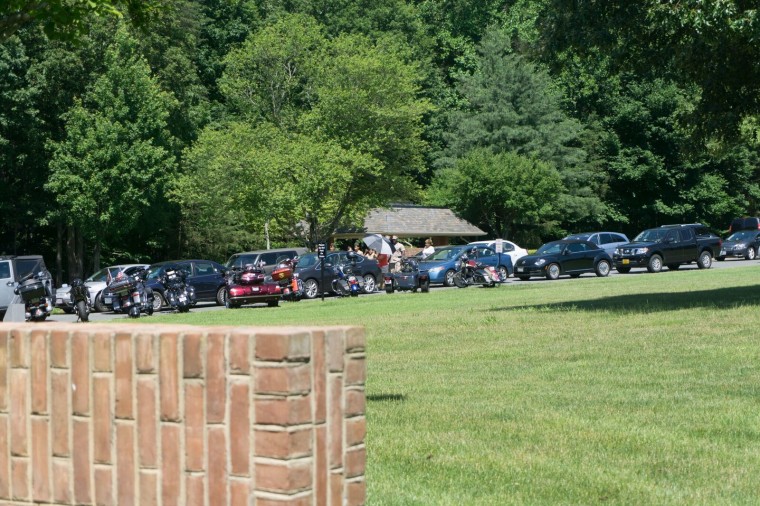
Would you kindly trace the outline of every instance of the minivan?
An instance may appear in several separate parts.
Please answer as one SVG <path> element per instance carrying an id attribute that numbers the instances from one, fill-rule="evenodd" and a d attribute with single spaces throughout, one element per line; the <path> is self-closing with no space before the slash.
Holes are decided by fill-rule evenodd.
<path id="1" fill-rule="evenodd" d="M 265 273 L 270 274 L 276 265 L 283 260 L 293 258 L 304 254 L 308 252 L 307 248 L 299 247 L 293 247 L 289 248 L 281 248 L 237 253 L 232 255 L 225 264 L 226 269 L 241 268 L 249 264 L 262 264 Z"/>

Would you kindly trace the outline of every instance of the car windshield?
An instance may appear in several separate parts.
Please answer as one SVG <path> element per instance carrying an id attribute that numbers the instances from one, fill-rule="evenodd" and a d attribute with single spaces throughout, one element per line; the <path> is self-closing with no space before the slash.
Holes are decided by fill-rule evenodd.
<path id="1" fill-rule="evenodd" d="M 154 265 L 156 266 L 151 266 L 148 270 L 146 275 L 146 279 L 157 279 L 160 275 L 161 274 L 163 269 L 163 265 Z"/>
<path id="2" fill-rule="evenodd" d="M 438 250 L 434 253 L 426 258 L 425 261 L 444 261 L 452 259 L 456 257 L 467 247 L 462 246 L 460 247 L 453 247 L 445 248 Z"/>
<path id="3" fill-rule="evenodd" d="M 754 238 L 754 235 L 758 232 L 754 231 L 740 231 L 732 234 L 727 238 L 727 241 L 737 241 L 750 240 Z"/>
<path id="4" fill-rule="evenodd" d="M 45 271 L 46 270 L 44 262 L 41 258 L 34 258 L 32 259 L 16 259 L 16 266 L 17 274 L 18 279 L 22 279 L 32 273 L 36 275 L 41 271 Z"/>
<path id="5" fill-rule="evenodd" d="M 297 266 L 299 268 L 306 268 L 311 267 L 317 264 L 319 260 L 318 255 L 313 253 L 311 254 L 307 254 L 300 257 Z"/>
<path id="6" fill-rule="evenodd" d="M 586 233 L 588 234 L 577 234 L 568 236 L 564 239 L 573 240 L 589 240 L 591 234 Z"/>
<path id="7" fill-rule="evenodd" d="M 634 242 L 656 242 L 661 240 L 664 238 L 668 231 L 667 229 L 651 229 L 641 232 L 634 240 Z"/>
<path id="8" fill-rule="evenodd" d="M 556 254 L 560 253 L 563 247 L 563 243 L 559 242 L 551 242 L 543 245 L 537 250 L 535 254 L 537 255 Z"/>

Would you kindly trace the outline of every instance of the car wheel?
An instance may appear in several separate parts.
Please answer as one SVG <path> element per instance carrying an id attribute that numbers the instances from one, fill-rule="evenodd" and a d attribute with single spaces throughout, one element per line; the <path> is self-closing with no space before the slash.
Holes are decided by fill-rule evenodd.
<path id="1" fill-rule="evenodd" d="M 655 254 L 650 257 L 647 267 L 647 270 L 651 273 L 659 273 L 662 269 L 662 259 L 659 255 Z"/>
<path id="2" fill-rule="evenodd" d="M 631 269 L 630 267 L 616 267 L 616 269 L 619 273 L 624 274 L 629 273 Z"/>
<path id="3" fill-rule="evenodd" d="M 101 292 L 96 295 L 94 302 L 94 308 L 96 312 L 106 312 L 108 309 L 106 305 L 105 305 L 103 301 L 102 292 Z"/>
<path id="4" fill-rule="evenodd" d="M 608 276 L 611 270 L 611 264 L 606 260 L 600 260 L 595 267 L 595 272 L 598 277 L 604 277 Z"/>
<path id="5" fill-rule="evenodd" d="M 680 264 L 676 263 L 674 264 L 668 264 L 667 266 L 669 270 L 677 270 L 680 268 Z"/>
<path id="6" fill-rule="evenodd" d="M 745 257 L 748 260 L 753 260 L 755 259 L 757 254 L 756 250 L 752 247 L 750 245 L 747 250 Z"/>
<path id="7" fill-rule="evenodd" d="M 363 277 L 364 283 L 364 289 L 365 293 L 373 293 L 376 289 L 376 280 L 372 274 L 367 274 Z"/>
<path id="8" fill-rule="evenodd" d="M 221 286 L 217 291 L 215 299 L 216 299 L 216 304 L 219 305 L 225 305 L 227 296 L 226 286 Z"/>
<path id="9" fill-rule="evenodd" d="M 559 278 L 561 270 L 559 265 L 555 263 L 552 263 L 547 267 L 546 272 L 546 278 L 550 280 L 555 280 Z"/>
<path id="10" fill-rule="evenodd" d="M 445 274 L 444 279 L 444 285 L 448 287 L 451 287 L 455 285 L 454 280 L 455 272 L 452 268 L 452 270 L 448 270 Z"/>
<path id="11" fill-rule="evenodd" d="M 163 297 L 160 293 L 156 292 L 154 292 L 154 297 L 153 301 L 152 306 L 154 312 L 160 312 L 165 305 L 166 307 L 166 303 Z"/>
<path id="12" fill-rule="evenodd" d="M 509 276 L 509 272 L 508 270 L 505 266 L 501 265 L 498 268 L 499 278 L 500 276 L 501 281 L 505 281 L 507 280 Z"/>
<path id="13" fill-rule="evenodd" d="M 530 277 L 528 276 L 518 276 L 518 279 L 522 281 L 528 281 Z"/>
<path id="14" fill-rule="evenodd" d="M 308 279 L 303 283 L 304 291 L 304 296 L 308 299 L 312 299 L 316 298 L 319 292 L 319 285 L 315 279 Z"/>
<path id="15" fill-rule="evenodd" d="M 711 267 L 712 261 L 712 255 L 707 251 L 703 251 L 700 255 L 697 264 L 698 264 L 698 268 L 703 269 L 707 269 Z"/>

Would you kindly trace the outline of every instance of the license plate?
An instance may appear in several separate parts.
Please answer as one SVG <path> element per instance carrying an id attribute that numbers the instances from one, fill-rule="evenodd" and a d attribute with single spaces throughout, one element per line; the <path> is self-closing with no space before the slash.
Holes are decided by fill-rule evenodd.
<path id="1" fill-rule="evenodd" d="M 110 304 L 112 303 L 112 299 L 109 297 L 104 297 L 103 300 L 105 304 Z"/>
<path id="2" fill-rule="evenodd" d="M 630 263 L 629 259 L 623 259 L 622 262 L 623 265 L 629 264 Z"/>
<path id="3" fill-rule="evenodd" d="M 516 270 L 518 271 L 516 272 L 524 272 L 525 270 L 526 269 L 522 267 L 518 267 Z"/>

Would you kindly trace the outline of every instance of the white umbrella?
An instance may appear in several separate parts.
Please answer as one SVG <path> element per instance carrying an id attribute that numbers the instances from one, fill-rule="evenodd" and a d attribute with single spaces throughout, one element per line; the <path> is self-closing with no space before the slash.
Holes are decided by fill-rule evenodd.
<path id="1" fill-rule="evenodd" d="M 393 254 L 394 249 L 391 243 L 385 238 L 379 234 L 372 234 L 365 236 L 362 240 L 368 247 L 368 248 L 376 250 L 379 255 L 385 254 L 389 256 Z"/>

